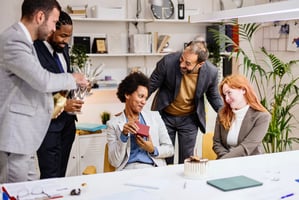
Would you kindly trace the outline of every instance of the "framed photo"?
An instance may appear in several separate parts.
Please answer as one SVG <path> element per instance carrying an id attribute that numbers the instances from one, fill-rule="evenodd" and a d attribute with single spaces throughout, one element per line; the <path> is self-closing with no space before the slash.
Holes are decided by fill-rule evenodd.
<path id="1" fill-rule="evenodd" d="M 107 43 L 106 38 L 94 38 L 92 49 L 92 53 L 108 53 L 107 48 Z"/>

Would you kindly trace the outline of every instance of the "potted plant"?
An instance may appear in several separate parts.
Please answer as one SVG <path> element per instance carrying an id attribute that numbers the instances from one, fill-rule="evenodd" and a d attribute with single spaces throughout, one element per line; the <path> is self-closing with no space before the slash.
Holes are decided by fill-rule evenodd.
<path id="1" fill-rule="evenodd" d="M 292 66 L 299 62 L 299 60 L 292 60 L 285 62 L 272 53 L 268 53 L 266 49 L 262 47 L 257 51 L 253 46 L 252 38 L 261 25 L 253 23 L 251 24 L 239 24 L 239 34 L 240 40 L 244 40 L 248 42 L 250 49 L 247 53 L 240 45 L 233 42 L 234 41 L 224 34 L 216 30 L 212 31 L 215 39 L 219 44 L 224 38 L 226 46 L 233 46 L 234 50 L 230 55 L 230 57 L 235 56 L 239 61 L 243 60 L 239 66 L 243 66 L 243 71 L 250 79 L 257 90 L 261 102 L 268 110 L 272 116 L 267 133 L 263 140 L 263 145 L 266 153 L 286 151 L 292 149 L 292 142 L 299 143 L 299 138 L 291 135 L 292 131 L 295 126 L 296 119 L 294 115 L 295 109 L 299 102 L 299 94 L 298 81 L 299 77 L 293 77 L 292 70 Z M 232 21 L 233 25 L 237 25 L 237 21 Z"/>
<path id="2" fill-rule="evenodd" d="M 105 123 L 110 120 L 110 113 L 105 111 L 101 113 L 101 119 L 103 124 L 107 124 Z"/>
<path id="3" fill-rule="evenodd" d="M 86 51 L 85 48 L 79 45 L 73 45 L 71 49 L 70 56 L 70 62 L 71 66 L 78 66 L 79 68 L 83 68 L 88 59 L 88 56 Z"/>

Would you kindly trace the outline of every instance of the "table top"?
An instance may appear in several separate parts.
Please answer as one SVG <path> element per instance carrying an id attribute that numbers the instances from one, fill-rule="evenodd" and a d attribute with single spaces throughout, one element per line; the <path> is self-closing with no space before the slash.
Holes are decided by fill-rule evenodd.
<path id="1" fill-rule="evenodd" d="M 106 200 L 127 199 L 133 200 L 142 198 L 144 200 L 150 199 L 151 200 L 185 199 L 192 200 L 205 199 L 212 200 L 216 199 L 227 200 L 240 199 L 244 200 L 251 199 L 258 200 L 279 199 L 287 195 L 286 200 L 299 199 L 299 175 L 298 171 L 299 161 L 299 151 L 288 151 L 288 152 L 265 154 L 261 155 L 208 161 L 208 170 L 207 174 L 204 178 L 194 179 L 189 179 L 185 177 L 183 172 L 184 168 L 183 164 L 177 165 L 171 165 L 164 167 L 130 170 L 81 176 L 16 183 L 2 185 L 9 190 L 20 190 L 25 187 L 29 190 L 38 187 L 51 188 L 61 195 L 63 195 L 62 199 Z M 243 175 L 264 183 L 261 186 L 225 192 L 206 184 L 207 180 L 229 177 Z M 69 196 L 70 190 L 80 187 L 83 190 L 79 196 Z M 83 188 L 82 183 L 85 183 Z"/>

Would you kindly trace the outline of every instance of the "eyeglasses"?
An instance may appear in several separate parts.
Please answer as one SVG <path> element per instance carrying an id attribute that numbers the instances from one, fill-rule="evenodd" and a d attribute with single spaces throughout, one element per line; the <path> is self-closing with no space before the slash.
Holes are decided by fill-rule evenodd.
<path id="1" fill-rule="evenodd" d="M 195 67 L 198 63 L 197 62 L 193 63 L 185 60 L 183 56 L 180 57 L 180 62 L 181 64 L 184 63 L 186 67 L 191 67 L 191 66 Z"/>
<path id="2" fill-rule="evenodd" d="M 40 186 L 35 186 L 37 187 L 33 187 L 31 190 L 28 188 L 24 188 L 17 193 L 17 200 L 27 199 L 28 197 L 32 195 L 33 196 L 36 198 L 39 197 L 48 197 L 48 198 L 52 197 L 52 196 L 45 192 L 43 188 Z"/>
<path id="3" fill-rule="evenodd" d="M 55 189 L 55 191 L 52 189 L 46 190 L 40 185 L 36 185 L 33 187 L 29 187 L 31 188 L 25 187 L 24 187 L 17 192 L 16 200 L 34 199 L 51 199 L 55 198 L 64 197 L 59 193 L 63 190 L 68 189 L 66 188 Z"/>

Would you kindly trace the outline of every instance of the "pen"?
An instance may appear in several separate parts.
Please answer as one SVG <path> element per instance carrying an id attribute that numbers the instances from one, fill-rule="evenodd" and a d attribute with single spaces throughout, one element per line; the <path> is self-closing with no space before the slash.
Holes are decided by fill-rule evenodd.
<path id="1" fill-rule="evenodd" d="M 291 194 L 287 194 L 283 196 L 282 195 L 280 199 L 282 199 L 290 197 L 294 195 L 294 193 L 289 193 Z"/>

